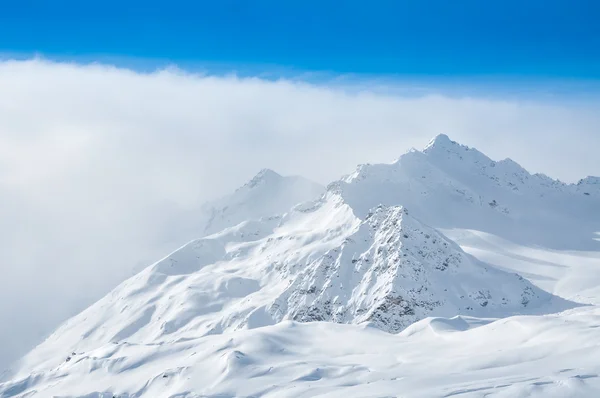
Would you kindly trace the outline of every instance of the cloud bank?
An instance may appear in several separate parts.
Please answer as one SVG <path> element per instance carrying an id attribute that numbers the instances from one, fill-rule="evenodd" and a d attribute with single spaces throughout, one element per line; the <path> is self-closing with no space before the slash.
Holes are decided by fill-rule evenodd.
<path id="1" fill-rule="evenodd" d="M 0 62 L 0 311 L 0 342 L 0 368 L 4 367 L 42 339 L 62 321 L 93 302 L 129 275 L 135 267 L 155 260 L 191 237 L 177 224 L 177 215 L 239 186 L 264 166 L 284 174 L 300 174 L 325 184 L 354 169 L 357 163 L 391 161 L 411 147 L 422 148 L 433 135 L 443 132 L 498 159 L 509 156 L 530 170 L 571 181 L 600 172 L 599 103 L 592 99 L 581 101 L 543 100 L 463 96 L 448 97 L 431 90 L 420 95 L 401 96 L 402 89 L 389 94 L 369 90 L 369 82 L 358 85 L 311 84 L 296 80 L 267 80 L 229 76 L 200 76 L 169 69 L 148 74 L 102 65 L 82 65 L 34 60 Z"/>

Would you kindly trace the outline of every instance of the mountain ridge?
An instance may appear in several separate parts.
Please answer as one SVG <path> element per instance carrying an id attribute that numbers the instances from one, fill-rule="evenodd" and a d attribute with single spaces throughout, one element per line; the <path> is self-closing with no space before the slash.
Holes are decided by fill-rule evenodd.
<path id="1" fill-rule="evenodd" d="M 474 229 L 495 234 L 504 238 L 522 243 L 533 244 L 556 249 L 586 250 L 599 248 L 598 242 L 593 238 L 600 225 L 600 190 L 596 190 L 598 177 L 589 177 L 578 184 L 566 184 L 540 174 L 531 174 L 515 162 L 509 159 L 497 162 L 476 150 L 452 141 L 446 135 L 439 135 L 428 144 L 424 151 L 412 150 L 405 153 L 392 163 L 359 165 L 355 171 L 328 185 L 329 190 L 341 193 L 350 204 L 362 215 L 377 204 L 392 205 L 402 204 L 427 224 L 437 228 L 459 228 Z M 566 229 L 570 234 L 556 234 L 551 231 Z"/>

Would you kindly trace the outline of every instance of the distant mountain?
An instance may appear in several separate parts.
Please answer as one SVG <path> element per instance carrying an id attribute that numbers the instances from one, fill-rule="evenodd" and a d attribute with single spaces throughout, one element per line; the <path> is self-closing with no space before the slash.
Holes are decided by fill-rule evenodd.
<path id="1" fill-rule="evenodd" d="M 271 215 L 284 213 L 296 204 L 317 198 L 324 192 L 324 187 L 318 184 L 299 176 L 282 176 L 270 169 L 263 169 L 248 182 L 233 193 L 214 201 L 208 203 L 203 206 L 203 211 L 207 217 L 203 232 L 205 234 L 210 234 L 238 224 L 246 220 L 252 220 Z"/>
<path id="2" fill-rule="evenodd" d="M 443 134 L 434 138 L 423 151 L 411 150 L 392 164 L 367 164 L 359 166 L 355 172 L 330 185 L 328 189 L 339 193 L 362 218 L 372 208 L 380 204 L 405 206 L 419 219 L 436 228 L 463 228 L 489 232 L 519 243 L 538 245 L 550 248 L 582 250 L 600 248 L 600 244 L 593 239 L 600 228 L 600 195 L 598 177 L 588 177 L 577 184 L 566 184 L 540 174 L 530 174 L 515 162 L 509 159 L 494 161 L 475 149 L 456 143 Z"/>
<path id="3" fill-rule="evenodd" d="M 253 220 L 272 215 L 284 213 L 297 204 L 317 198 L 325 192 L 325 187 L 300 176 L 283 176 L 270 169 L 262 169 L 244 185 L 227 195 L 186 209 L 174 204 L 165 204 L 155 212 L 163 218 L 154 220 L 160 227 L 150 243 L 155 247 L 154 252 L 159 252 L 150 261 L 178 247 L 184 242 L 209 235 L 228 227 L 234 226 L 246 220 Z M 142 270 L 149 262 L 147 258 L 145 262 L 140 262 L 133 267 L 133 274 Z"/>

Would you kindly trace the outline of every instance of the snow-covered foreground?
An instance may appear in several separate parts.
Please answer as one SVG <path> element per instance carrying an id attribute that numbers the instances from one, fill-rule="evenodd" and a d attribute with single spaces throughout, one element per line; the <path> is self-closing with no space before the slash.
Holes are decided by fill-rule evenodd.
<path id="1" fill-rule="evenodd" d="M 69 362 L 62 363 L 49 375 L 32 376 L 3 386 L 3 396 L 17 396 L 22 391 L 36 391 L 27 385 L 39 386 L 42 396 L 79 397 L 214 397 L 428 397 L 600 397 L 600 310 L 596 308 L 581 308 L 559 315 L 510 317 L 493 322 L 482 319 L 461 317 L 447 318 L 428 318 L 413 325 L 398 335 L 389 334 L 372 327 L 326 323 L 299 324 L 287 321 L 272 326 L 157 345 L 125 343 L 106 345 L 85 353 L 75 353 Z"/>
<path id="2" fill-rule="evenodd" d="M 280 214 L 267 215 L 271 202 L 279 213 L 290 200 L 314 196 L 321 188 L 303 180 L 289 180 L 266 170 L 223 202 L 213 205 L 215 210 L 203 237 L 189 243 L 115 288 L 110 294 L 67 322 L 0 378 L 0 397 L 149 397 L 443 397 L 447 396 L 550 397 L 600 397 L 600 250 L 595 232 L 600 230 L 600 180 L 592 176 L 570 185 L 528 173 L 510 160 L 494 162 L 481 153 L 439 136 L 423 151 L 411 151 L 392 164 L 359 166 L 356 172 L 331 184 L 321 197 L 296 206 Z M 289 193 L 288 184 L 306 189 Z"/>

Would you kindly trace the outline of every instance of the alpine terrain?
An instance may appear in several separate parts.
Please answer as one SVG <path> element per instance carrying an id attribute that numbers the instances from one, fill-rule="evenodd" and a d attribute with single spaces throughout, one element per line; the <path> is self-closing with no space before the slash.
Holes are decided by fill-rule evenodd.
<path id="1" fill-rule="evenodd" d="M 421 151 L 412 149 L 390 164 L 366 164 L 324 188 L 301 177 L 284 177 L 265 169 L 233 194 L 203 207 L 196 238 L 126 281 L 96 303 L 68 321 L 0 377 L 0 397 L 175 398 L 230 397 L 600 397 L 600 177 L 588 177 L 569 185 L 540 174 L 531 174 L 510 159 L 494 161 L 482 153 L 439 134 Z"/>

